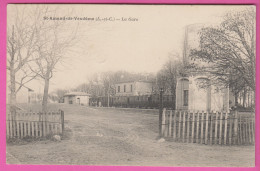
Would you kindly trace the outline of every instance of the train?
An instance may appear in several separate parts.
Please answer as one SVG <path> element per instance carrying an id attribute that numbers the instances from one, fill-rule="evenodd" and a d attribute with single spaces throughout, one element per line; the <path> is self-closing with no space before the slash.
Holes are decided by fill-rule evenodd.
<path id="1" fill-rule="evenodd" d="M 159 94 L 155 94 L 154 95 L 150 95 L 130 96 L 113 96 L 109 97 L 109 107 L 113 107 L 132 108 L 137 108 L 154 109 L 158 109 L 160 104 L 159 105 L 160 99 Z M 99 97 L 91 97 L 90 100 L 90 106 L 99 106 L 108 107 L 108 97 L 106 96 L 103 96 Z M 175 97 L 174 99 L 173 95 L 163 95 L 163 107 L 171 109 L 173 109 L 175 105 Z"/>

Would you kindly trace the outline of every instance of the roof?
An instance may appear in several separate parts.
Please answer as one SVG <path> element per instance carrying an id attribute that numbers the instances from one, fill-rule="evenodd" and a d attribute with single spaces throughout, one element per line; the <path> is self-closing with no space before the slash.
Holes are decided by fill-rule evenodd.
<path id="1" fill-rule="evenodd" d="M 83 92 L 69 92 L 71 93 L 67 93 L 63 96 L 90 96 L 90 94 Z"/>

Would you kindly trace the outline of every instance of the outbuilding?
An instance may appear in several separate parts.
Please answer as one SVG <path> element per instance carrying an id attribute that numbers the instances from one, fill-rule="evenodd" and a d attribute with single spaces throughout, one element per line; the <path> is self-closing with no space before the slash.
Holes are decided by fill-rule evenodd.
<path id="1" fill-rule="evenodd" d="M 90 94 L 83 92 L 71 92 L 64 95 L 64 103 L 69 104 L 75 104 L 89 106 L 89 100 Z"/>

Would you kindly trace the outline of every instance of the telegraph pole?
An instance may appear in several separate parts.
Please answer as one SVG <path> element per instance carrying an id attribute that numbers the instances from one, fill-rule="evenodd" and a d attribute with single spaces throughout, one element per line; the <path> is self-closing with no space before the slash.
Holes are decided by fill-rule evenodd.
<path id="1" fill-rule="evenodd" d="M 162 128 L 162 120 L 163 106 L 163 92 L 164 92 L 163 88 L 160 88 L 159 103 L 159 137 L 162 137 L 162 130 L 161 132 Z"/>

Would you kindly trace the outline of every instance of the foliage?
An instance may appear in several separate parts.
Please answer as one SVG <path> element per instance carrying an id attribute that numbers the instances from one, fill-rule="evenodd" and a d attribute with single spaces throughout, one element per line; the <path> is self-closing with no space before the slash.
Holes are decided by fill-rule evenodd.
<path id="1" fill-rule="evenodd" d="M 256 41 L 255 36 L 255 10 L 252 8 L 246 8 L 245 10 L 237 12 L 231 12 L 226 14 L 221 24 L 217 27 L 206 27 L 200 30 L 199 34 L 200 36 L 200 47 L 197 49 L 192 49 L 190 54 L 191 58 L 196 61 L 191 64 L 195 70 L 209 74 L 212 84 L 220 84 L 225 86 L 229 86 L 234 93 L 236 94 L 244 89 L 244 88 L 249 87 L 255 92 L 255 64 L 256 60 L 255 45 Z M 195 62 L 199 60 L 200 60 L 209 64 L 202 66 Z"/>

